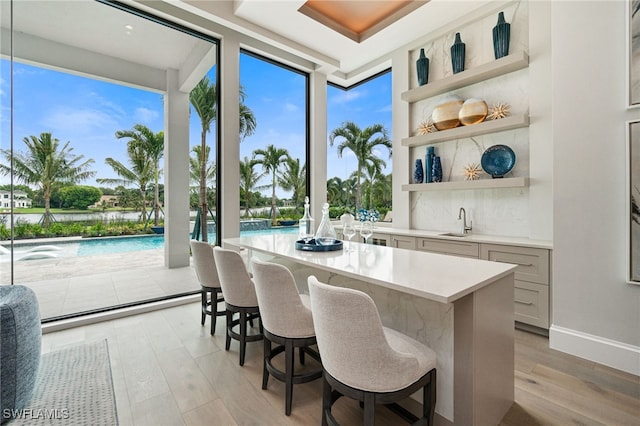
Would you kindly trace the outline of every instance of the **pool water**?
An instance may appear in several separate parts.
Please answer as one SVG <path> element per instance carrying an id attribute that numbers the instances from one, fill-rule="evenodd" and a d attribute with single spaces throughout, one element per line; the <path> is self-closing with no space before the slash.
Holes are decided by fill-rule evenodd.
<path id="1" fill-rule="evenodd" d="M 82 240 L 78 243 L 77 256 L 88 256 L 138 251 L 145 250 L 160 249 L 164 247 L 164 235 L 148 235 L 150 236 L 111 237 L 106 237 Z M 263 235 L 268 235 L 276 233 L 289 234 L 294 234 L 298 232 L 298 227 L 284 227 L 282 228 L 273 228 L 265 230 L 247 231 L 242 231 L 240 236 Z M 210 240 L 213 240 L 215 236 L 210 234 Z"/>

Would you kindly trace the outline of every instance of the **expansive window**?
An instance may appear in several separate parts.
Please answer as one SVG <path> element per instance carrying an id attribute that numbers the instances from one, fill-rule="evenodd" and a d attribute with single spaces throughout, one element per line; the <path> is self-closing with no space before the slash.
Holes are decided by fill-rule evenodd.
<path id="1" fill-rule="evenodd" d="M 6 2 L 2 2 L 2 57 L 0 68 L 1 133 L 0 138 L 0 284 L 24 284 L 36 290 L 43 320 L 48 320 L 193 293 L 201 289 L 195 276 L 177 278 L 164 268 L 163 231 L 164 213 L 165 129 L 164 116 L 168 70 L 179 70 L 186 64 L 198 63 L 213 66 L 207 76 L 216 83 L 217 41 L 128 9 L 122 3 L 89 1 L 25 2 L 16 1 L 10 14 Z M 213 153 L 217 149 L 216 116 L 207 131 L 207 143 Z M 200 131 L 191 133 L 192 145 L 200 144 Z M 202 128 L 197 114 L 191 113 L 191 122 Z M 215 156 L 210 156 L 206 168 L 216 170 L 212 166 Z M 168 143 L 189 143 L 173 138 Z M 13 43 L 3 42 L 10 33 Z M 207 186 L 215 193 L 207 174 Z M 188 66 L 182 76 L 196 68 Z M 190 88 L 182 81 L 181 91 Z M 189 81 L 199 80 L 202 76 L 193 76 Z"/>
<path id="2" fill-rule="evenodd" d="M 392 116 L 391 111 L 391 74 L 390 69 L 359 84 L 346 88 L 333 85 L 328 86 L 328 145 L 327 196 L 336 217 L 345 211 L 355 214 L 360 210 L 377 210 L 381 219 L 392 206 L 391 129 Z"/>
<path id="3" fill-rule="evenodd" d="M 304 200 L 307 190 L 307 164 L 309 115 L 308 100 L 308 75 L 249 52 L 243 51 L 240 58 L 241 108 L 240 162 L 241 228 L 255 227 L 258 221 L 265 221 L 273 226 L 289 226 L 302 215 Z"/>

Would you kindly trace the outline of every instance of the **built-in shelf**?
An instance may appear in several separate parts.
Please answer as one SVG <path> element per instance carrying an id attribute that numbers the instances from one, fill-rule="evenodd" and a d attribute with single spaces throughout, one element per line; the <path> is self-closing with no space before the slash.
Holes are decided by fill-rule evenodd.
<path id="1" fill-rule="evenodd" d="M 413 192 L 426 191 L 462 190 L 507 188 L 528 187 L 528 177 L 512 177 L 510 178 L 482 179 L 478 180 L 429 183 L 413 184 L 403 184 L 401 187 L 403 191 Z"/>
<path id="2" fill-rule="evenodd" d="M 461 126 L 451 129 L 401 139 L 402 146 L 415 147 L 452 140 L 467 138 L 487 134 L 500 132 L 529 126 L 529 118 L 527 114 L 510 116 L 496 120 L 491 120 L 467 126 Z"/>
<path id="3" fill-rule="evenodd" d="M 529 61 L 528 55 L 521 50 L 520 52 L 515 52 L 497 60 L 475 67 L 407 91 L 401 94 L 401 99 L 410 103 L 415 102 L 489 79 L 522 69 L 528 67 Z"/>

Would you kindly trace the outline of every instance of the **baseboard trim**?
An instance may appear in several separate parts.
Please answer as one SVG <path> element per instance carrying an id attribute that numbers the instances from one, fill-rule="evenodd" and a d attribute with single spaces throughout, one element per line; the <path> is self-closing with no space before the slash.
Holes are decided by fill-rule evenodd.
<path id="1" fill-rule="evenodd" d="M 558 326 L 552 324 L 549 334 L 549 340 L 550 348 L 564 352 L 626 372 L 640 376 L 640 347 L 635 346 L 605 338 Z"/>

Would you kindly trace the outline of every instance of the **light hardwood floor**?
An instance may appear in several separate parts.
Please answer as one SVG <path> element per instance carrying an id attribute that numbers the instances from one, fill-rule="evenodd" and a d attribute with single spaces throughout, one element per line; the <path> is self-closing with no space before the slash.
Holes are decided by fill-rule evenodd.
<path id="1" fill-rule="evenodd" d="M 261 390 L 262 342 L 248 344 L 245 367 L 238 366 L 238 343 L 233 341 L 230 352 L 224 350 L 224 318 L 219 318 L 215 337 L 209 336 L 209 317 L 205 327 L 200 326 L 199 304 L 194 303 L 139 315 L 47 334 L 43 335 L 43 352 L 102 339 L 108 339 L 120 425 L 320 425 L 321 381 L 294 386 L 293 414 L 289 417 L 284 416 L 284 385 L 270 378 L 268 390 Z M 549 425 L 640 425 L 640 378 L 578 358 L 548 349 L 548 338 L 516 330 L 515 403 L 500 424 L 506 426 Z M 362 423 L 361 411 L 357 403 L 342 398 L 335 406 L 334 412 L 343 425 L 357 425 Z M 376 413 L 378 425 L 395 425 L 403 423 L 382 406 Z M 315 362 L 309 358 L 308 368 Z"/>

